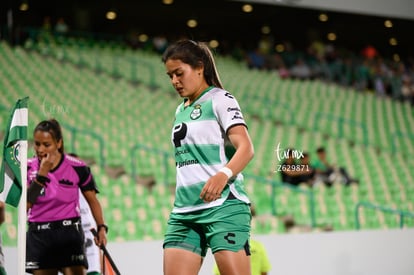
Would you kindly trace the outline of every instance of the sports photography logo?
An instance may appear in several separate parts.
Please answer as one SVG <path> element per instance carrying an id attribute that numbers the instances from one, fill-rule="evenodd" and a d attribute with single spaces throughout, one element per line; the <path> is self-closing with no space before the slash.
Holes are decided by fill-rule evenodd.
<path id="1" fill-rule="evenodd" d="M 52 116 L 58 114 L 69 114 L 69 107 L 65 107 L 64 105 L 59 105 L 48 103 L 45 98 L 42 103 L 42 110 L 44 115 L 47 116 Z"/>
<path id="2" fill-rule="evenodd" d="M 275 151 L 276 152 L 276 156 L 279 163 L 275 172 L 294 171 L 309 171 L 309 165 L 307 164 L 302 164 L 301 161 L 304 157 L 304 152 L 305 151 L 291 148 L 286 149 L 282 149 L 281 146 L 280 142 L 279 142 Z"/>
<path id="3" fill-rule="evenodd" d="M 303 153 L 304 151 L 293 149 L 281 149 L 280 142 L 279 142 L 277 146 L 276 153 L 277 158 L 279 162 L 283 162 L 284 160 L 288 159 L 291 154 L 293 158 L 298 160 L 304 157 Z"/>

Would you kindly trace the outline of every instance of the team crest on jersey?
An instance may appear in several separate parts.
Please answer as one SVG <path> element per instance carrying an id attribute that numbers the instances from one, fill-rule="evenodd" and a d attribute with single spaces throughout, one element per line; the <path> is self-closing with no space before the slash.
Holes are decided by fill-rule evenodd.
<path id="1" fill-rule="evenodd" d="M 200 117 L 202 113 L 201 106 L 202 105 L 198 104 L 196 105 L 195 105 L 193 110 L 190 115 L 191 119 L 195 120 L 199 118 Z"/>

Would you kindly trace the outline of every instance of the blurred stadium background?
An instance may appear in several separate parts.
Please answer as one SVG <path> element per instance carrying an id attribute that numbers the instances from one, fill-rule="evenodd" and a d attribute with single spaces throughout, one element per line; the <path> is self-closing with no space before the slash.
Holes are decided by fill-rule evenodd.
<path id="1" fill-rule="evenodd" d="M 245 115 L 256 150 L 255 160 L 245 169 L 246 187 L 258 213 L 253 225 L 253 234 L 285 234 L 304 231 L 413 228 L 414 224 L 414 113 L 411 103 L 394 98 L 393 90 L 379 95 L 372 84 L 363 87 L 341 82 L 337 79 L 311 77 L 303 79 L 281 77 L 277 69 L 252 69 L 247 66 L 246 52 L 259 47 L 261 41 L 271 41 L 269 53 L 296 59 L 307 54 L 310 45 L 314 42 L 345 51 L 361 62 L 367 58 L 374 64 L 380 59 L 392 69 L 404 63 L 405 71 L 412 73 L 413 40 L 411 32 L 414 26 L 413 4 L 408 1 L 397 1 L 401 6 L 381 1 L 383 9 L 361 10 L 334 9 L 330 0 L 324 7 L 302 5 L 300 1 L 198 1 L 22 1 L 2 1 L 0 55 L 0 135 L 2 139 L 11 107 L 18 98 L 29 96 L 29 137 L 37 121 L 52 117 L 57 118 L 63 125 L 66 151 L 76 153 L 90 163 L 100 190 L 100 198 L 110 230 L 109 241 L 161 240 L 173 200 L 174 168 L 170 143 L 171 116 L 180 100 L 171 87 L 159 57 L 164 43 L 183 36 L 209 42 L 217 55 L 217 64 L 226 88 L 237 96 Z M 276 169 L 278 162 L 275 151 L 279 143 L 284 148 L 292 147 L 312 153 L 321 145 L 325 146 L 333 162 L 348 169 L 350 173 L 360 180 L 360 184 L 347 187 L 337 184 L 330 188 L 319 185 L 312 189 L 304 185 L 297 187 L 282 183 Z M 7 206 L 5 223 L 2 227 L 4 245 L 15 246 L 17 234 L 17 209 Z M 54 29 L 60 17 L 65 20 L 69 30 L 62 32 Z M 376 51 L 373 57 L 362 50 L 371 45 Z M 389 80 L 401 81 L 401 75 L 391 75 Z M 292 221 L 297 225 L 291 229 L 287 224 Z M 241 51 L 240 55 L 233 55 L 235 48 Z"/>

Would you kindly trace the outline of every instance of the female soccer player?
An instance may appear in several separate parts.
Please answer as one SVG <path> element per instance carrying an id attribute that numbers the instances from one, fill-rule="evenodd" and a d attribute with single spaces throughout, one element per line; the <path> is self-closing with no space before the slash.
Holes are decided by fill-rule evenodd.
<path id="1" fill-rule="evenodd" d="M 189 40 L 180 40 L 168 47 L 164 53 L 162 59 L 171 82 L 177 92 L 184 100 L 177 108 L 172 133 L 172 142 L 175 150 L 176 168 L 176 190 L 174 206 L 169 218 L 164 244 L 164 275 L 193 275 L 198 274 L 207 249 L 211 247 L 221 275 L 250 275 L 249 243 L 251 214 L 249 207 L 250 202 L 243 187 L 243 177 L 241 172 L 253 157 L 254 150 L 241 109 L 234 95 L 223 89 L 212 54 L 207 45 Z"/>

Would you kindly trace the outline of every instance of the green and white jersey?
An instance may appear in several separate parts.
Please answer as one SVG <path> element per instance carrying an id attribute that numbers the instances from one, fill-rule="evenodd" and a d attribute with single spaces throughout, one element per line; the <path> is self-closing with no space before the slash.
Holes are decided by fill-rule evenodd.
<path id="1" fill-rule="evenodd" d="M 235 175 L 229 182 L 223 191 L 221 198 L 209 203 L 205 203 L 199 196 L 204 185 L 208 179 L 216 174 L 230 160 L 236 150 L 229 140 L 226 134 L 230 127 L 237 125 L 246 125 L 237 100 L 228 92 L 222 89 L 214 87 L 209 87 L 190 105 L 186 107 L 184 105 L 185 101 L 177 107 L 172 135 L 172 141 L 175 150 L 176 170 L 176 192 L 173 213 L 185 213 L 213 207 L 223 204 L 230 192 L 239 200 L 250 203 L 243 186 L 243 178 L 242 174 Z"/>

